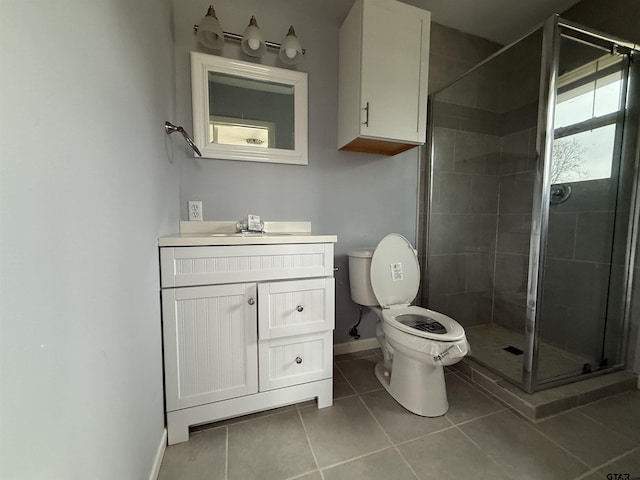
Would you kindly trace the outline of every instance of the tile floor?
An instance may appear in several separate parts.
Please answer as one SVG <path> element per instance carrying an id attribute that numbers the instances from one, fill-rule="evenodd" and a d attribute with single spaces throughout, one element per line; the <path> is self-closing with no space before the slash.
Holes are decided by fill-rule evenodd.
<path id="1" fill-rule="evenodd" d="M 640 391 L 636 390 L 616 395 L 533 424 L 517 415 L 504 404 L 469 383 L 452 370 L 446 376 L 450 408 L 445 416 L 437 418 L 417 417 L 403 409 L 383 390 L 373 374 L 373 366 L 380 358 L 376 350 L 336 357 L 334 373 L 334 406 L 320 410 L 310 402 L 212 424 L 193 431 L 188 442 L 167 447 L 158 479 L 282 480 L 286 479 L 323 480 L 509 479 L 563 480 L 574 479 L 594 480 L 607 478 L 607 474 L 616 473 L 629 474 L 615 478 L 640 479 Z"/>

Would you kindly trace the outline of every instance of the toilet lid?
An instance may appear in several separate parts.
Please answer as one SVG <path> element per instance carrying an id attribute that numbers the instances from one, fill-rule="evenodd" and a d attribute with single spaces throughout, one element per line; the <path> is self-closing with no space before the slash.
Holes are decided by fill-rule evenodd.
<path id="1" fill-rule="evenodd" d="M 420 269 L 416 253 L 409 241 L 400 234 L 389 234 L 380 241 L 373 254 L 371 262 L 370 277 L 373 291 L 380 305 L 384 308 L 396 305 L 409 305 L 417 295 L 420 283 Z"/>

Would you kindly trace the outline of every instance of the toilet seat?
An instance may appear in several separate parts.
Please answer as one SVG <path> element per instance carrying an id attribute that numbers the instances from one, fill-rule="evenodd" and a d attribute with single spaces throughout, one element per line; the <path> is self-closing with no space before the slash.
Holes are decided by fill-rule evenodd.
<path id="1" fill-rule="evenodd" d="M 443 314 L 417 306 L 406 306 L 402 307 L 396 307 L 382 310 L 382 318 L 389 326 L 406 333 L 423 338 L 441 342 L 455 342 L 465 338 L 465 332 L 462 326 L 457 322 L 451 318 Z M 446 329 L 446 333 L 438 333 L 421 330 L 405 323 L 397 318 L 403 315 L 411 315 L 424 318 L 426 322 L 435 320 Z"/>
<path id="2" fill-rule="evenodd" d="M 420 285 L 420 270 L 416 252 L 406 238 L 398 234 L 389 234 L 380 241 L 373 252 L 370 269 L 370 279 L 373 292 L 381 307 L 385 309 L 397 306 L 408 306 L 415 299 Z"/>
<path id="3" fill-rule="evenodd" d="M 420 283 L 420 269 L 416 252 L 406 238 L 398 234 L 390 234 L 383 238 L 375 249 L 371 261 L 370 274 L 371 286 L 375 296 L 382 308 L 382 317 L 389 325 L 400 331 L 419 337 L 441 342 L 452 342 L 460 340 L 465 337 L 464 329 L 454 320 L 443 314 L 420 307 L 409 305 L 417 295 Z"/>

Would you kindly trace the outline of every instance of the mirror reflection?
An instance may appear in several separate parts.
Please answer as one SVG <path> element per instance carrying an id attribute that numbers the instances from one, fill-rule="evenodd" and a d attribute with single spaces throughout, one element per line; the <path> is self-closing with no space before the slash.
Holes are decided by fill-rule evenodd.
<path id="1" fill-rule="evenodd" d="M 209 117 L 208 142 L 217 144 L 295 150 L 294 86 L 281 83 L 251 79 L 223 73 L 210 71 L 208 75 Z"/>

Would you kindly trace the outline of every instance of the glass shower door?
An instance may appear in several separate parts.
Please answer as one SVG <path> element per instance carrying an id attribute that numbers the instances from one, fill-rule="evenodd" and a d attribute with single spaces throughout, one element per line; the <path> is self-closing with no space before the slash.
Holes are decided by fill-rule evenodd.
<path id="1" fill-rule="evenodd" d="M 617 349 L 606 348 L 606 329 L 614 329 L 622 322 L 621 290 L 627 227 L 629 221 L 630 195 L 625 195 L 621 185 L 621 146 L 628 67 L 627 57 L 607 50 L 600 45 L 590 44 L 584 38 L 575 38 L 565 31 L 560 38 L 560 42 L 550 177 L 551 181 L 546 250 L 541 297 L 542 309 L 538 318 L 537 385 L 593 372 L 619 362 L 620 358 L 610 358 Z"/>
<path id="2" fill-rule="evenodd" d="M 543 32 L 539 29 L 490 58 L 456 81 L 433 94 L 430 99 L 431 186 L 429 199 L 427 268 L 423 268 L 427 297 L 426 306 L 452 317 L 464 327 L 475 361 L 500 373 L 514 383 L 521 384 L 526 337 L 527 297 L 529 252 L 536 157 L 537 124 Z"/>

